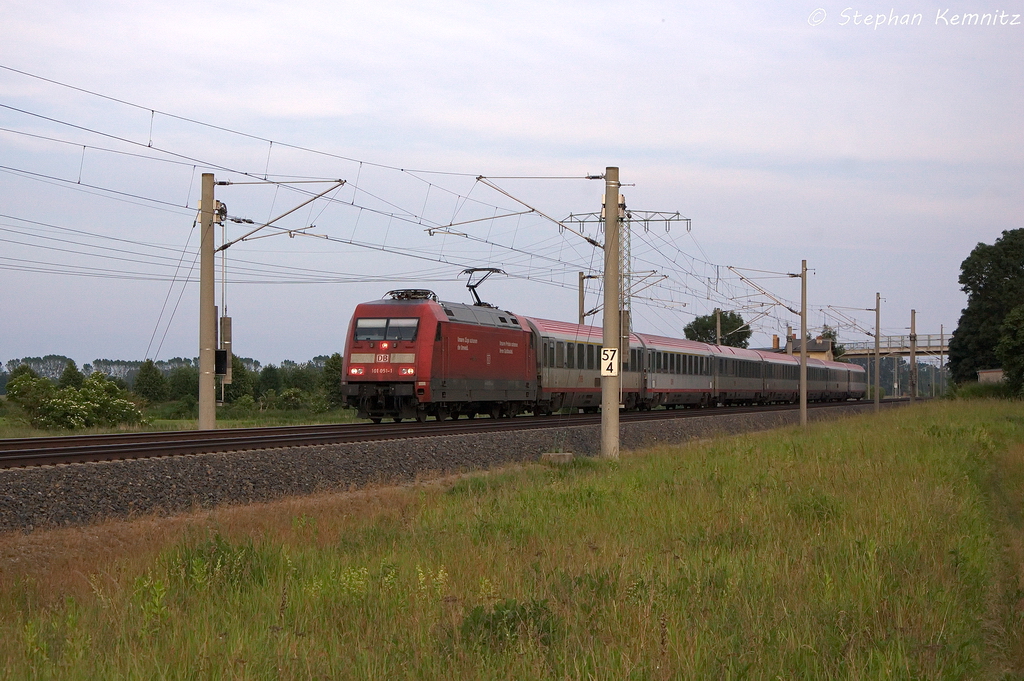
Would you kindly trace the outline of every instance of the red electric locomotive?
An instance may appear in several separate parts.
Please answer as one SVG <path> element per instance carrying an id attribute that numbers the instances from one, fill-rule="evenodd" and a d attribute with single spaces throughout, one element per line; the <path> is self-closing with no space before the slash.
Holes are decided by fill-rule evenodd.
<path id="1" fill-rule="evenodd" d="M 515 314 L 485 305 L 469 305 L 439 302 L 434 292 L 422 290 L 398 290 L 389 292 L 386 299 L 357 305 L 348 333 L 343 390 L 349 405 L 358 409 L 359 416 L 377 422 L 389 417 L 397 421 L 410 417 L 422 421 L 431 415 L 440 420 L 465 415 L 471 418 L 482 412 L 498 418 L 532 410 L 537 397 L 536 352 L 532 333 Z"/>

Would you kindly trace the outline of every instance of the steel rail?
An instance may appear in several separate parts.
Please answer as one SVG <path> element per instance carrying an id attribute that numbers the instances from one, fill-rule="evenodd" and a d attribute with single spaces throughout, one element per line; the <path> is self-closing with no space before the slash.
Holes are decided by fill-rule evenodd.
<path id="1" fill-rule="evenodd" d="M 258 449 L 319 445 L 519 430 L 550 429 L 600 424 L 600 414 L 577 414 L 549 417 L 501 419 L 466 419 L 442 421 L 370 424 L 360 423 L 225 429 L 205 431 L 165 431 L 53 437 L 0 439 L 0 468 L 26 467 L 140 458 L 174 456 Z M 622 423 L 705 416 L 796 410 L 796 405 L 772 405 L 757 407 L 729 407 L 713 409 L 679 409 L 621 413 Z M 854 402 L 812 403 L 816 409 L 859 404 Z"/>

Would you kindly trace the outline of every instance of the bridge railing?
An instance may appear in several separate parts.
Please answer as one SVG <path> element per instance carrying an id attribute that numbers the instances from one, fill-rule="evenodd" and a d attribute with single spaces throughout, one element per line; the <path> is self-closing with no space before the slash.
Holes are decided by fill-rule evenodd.
<path id="1" fill-rule="evenodd" d="M 917 334 L 917 350 L 923 352 L 931 352 L 948 351 L 949 334 Z M 910 336 L 908 335 L 880 336 L 880 352 L 901 351 L 909 351 L 910 345 Z M 843 344 L 847 351 L 874 351 L 874 340 L 867 341 L 847 343 Z"/>

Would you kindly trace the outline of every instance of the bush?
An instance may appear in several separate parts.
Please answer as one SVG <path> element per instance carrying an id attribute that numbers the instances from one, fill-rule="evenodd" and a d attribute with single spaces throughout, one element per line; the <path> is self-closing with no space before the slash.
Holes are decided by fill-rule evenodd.
<path id="1" fill-rule="evenodd" d="M 193 419 L 198 418 L 198 398 L 189 392 L 179 399 L 170 413 L 170 417 L 174 419 Z"/>
<path id="2" fill-rule="evenodd" d="M 276 401 L 279 408 L 290 410 L 294 410 L 301 409 L 303 406 L 305 395 L 299 388 L 287 388 L 278 397 Z"/>
<path id="3" fill-rule="evenodd" d="M 28 374 L 22 374 L 8 385 L 11 399 L 24 409 L 33 426 L 44 429 L 72 430 L 89 427 L 144 423 L 143 415 L 128 398 L 127 392 L 98 372 L 84 379 L 81 389 L 70 387 L 58 389 L 46 378 L 34 378 Z"/>
<path id="4" fill-rule="evenodd" d="M 1015 396 L 1011 387 L 1006 382 L 992 383 L 988 383 L 968 382 L 957 385 L 952 385 L 949 390 L 947 396 L 952 399 L 1011 399 Z"/>
<path id="5" fill-rule="evenodd" d="M 278 398 L 276 390 L 272 389 L 269 389 L 260 397 L 259 404 L 260 411 L 265 411 L 277 408 L 277 404 Z"/>
<path id="6" fill-rule="evenodd" d="M 309 410 L 314 414 L 322 414 L 331 410 L 332 405 L 326 393 L 322 391 L 318 391 L 309 397 L 308 404 Z"/>
<path id="7" fill-rule="evenodd" d="M 9 399 L 30 414 L 38 410 L 44 401 L 51 398 L 56 390 L 55 386 L 47 379 L 40 377 L 25 365 L 21 365 L 12 372 L 12 377 L 7 386 L 7 394 Z M 28 371 L 18 371 L 24 366 Z"/>

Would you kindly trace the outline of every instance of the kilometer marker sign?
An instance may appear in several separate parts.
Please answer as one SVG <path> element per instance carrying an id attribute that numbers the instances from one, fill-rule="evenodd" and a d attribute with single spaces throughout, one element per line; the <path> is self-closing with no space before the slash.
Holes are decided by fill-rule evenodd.
<path id="1" fill-rule="evenodd" d="M 601 376 L 606 376 L 613 377 L 619 375 L 618 348 L 601 348 Z"/>

